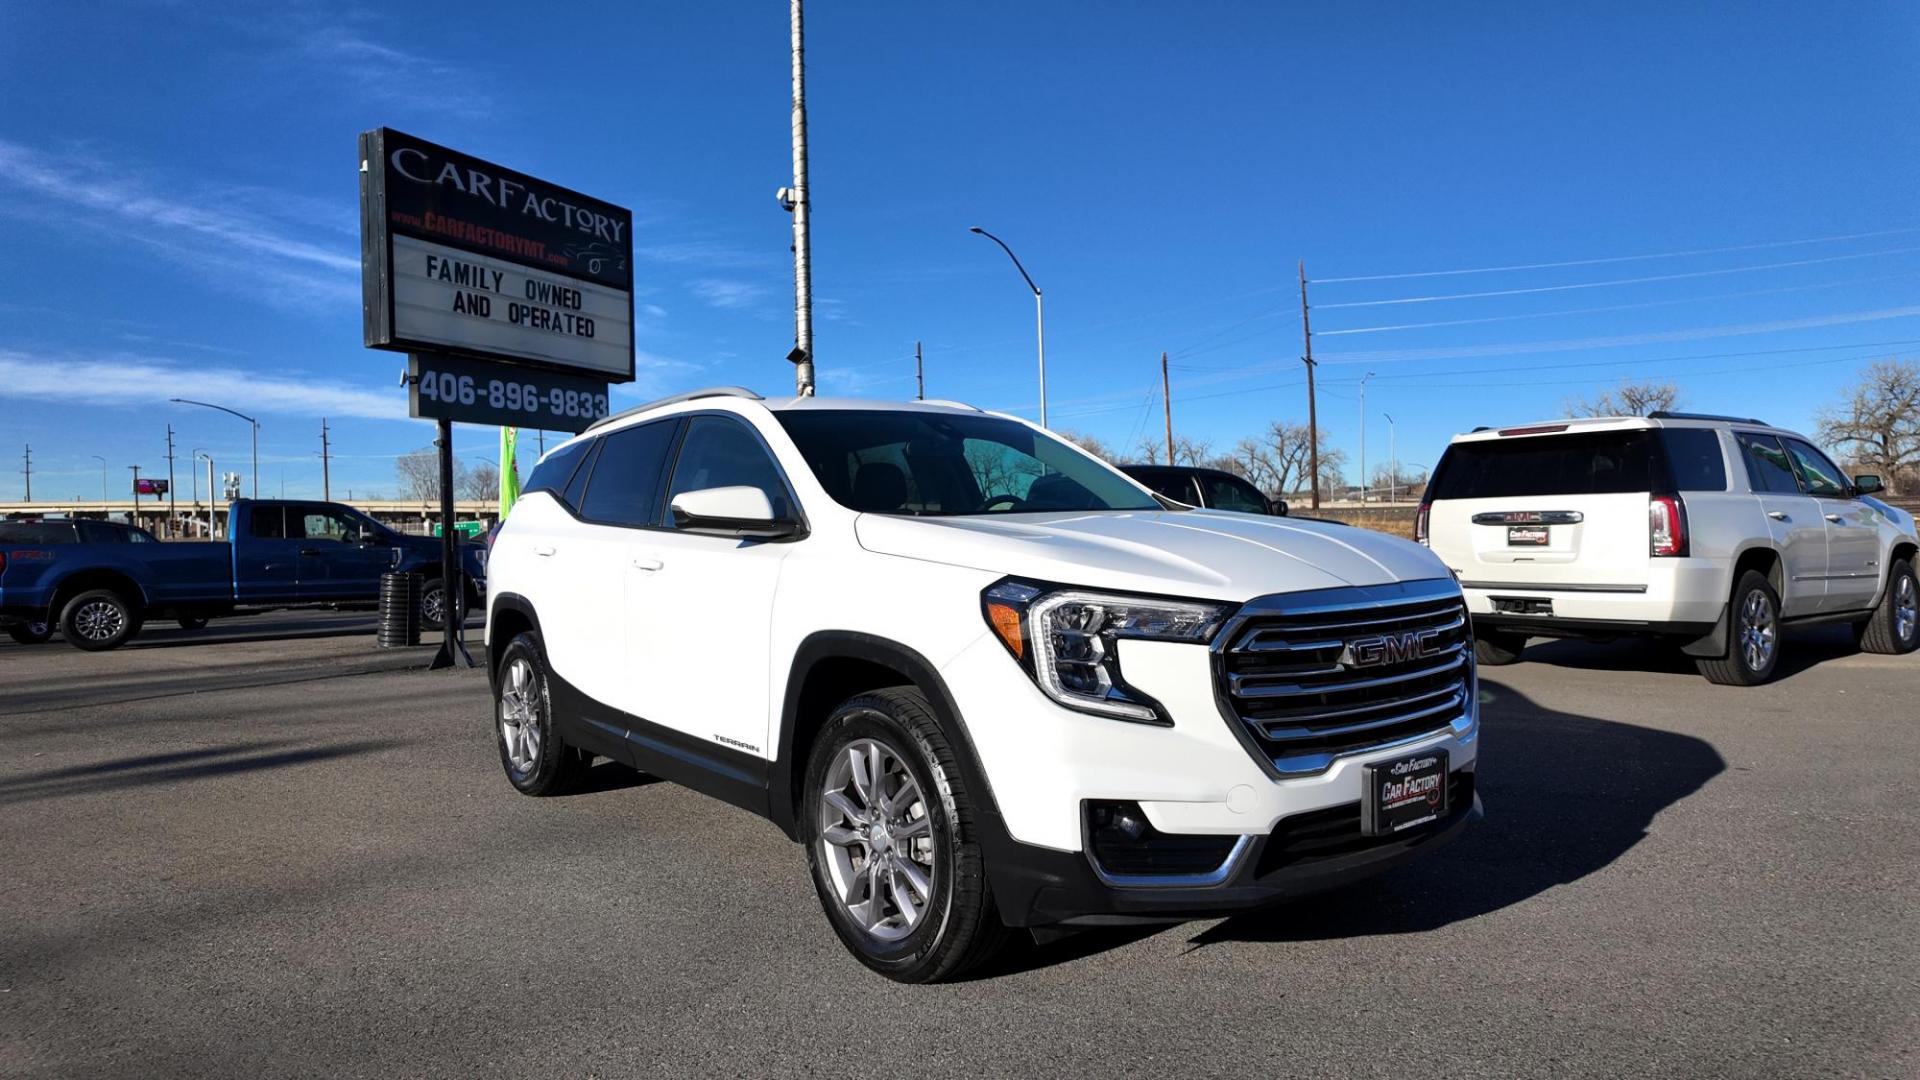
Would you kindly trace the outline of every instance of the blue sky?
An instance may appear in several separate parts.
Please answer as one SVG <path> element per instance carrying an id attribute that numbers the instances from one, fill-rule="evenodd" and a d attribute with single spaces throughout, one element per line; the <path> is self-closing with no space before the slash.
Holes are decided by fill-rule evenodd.
<path id="1" fill-rule="evenodd" d="M 1175 426 L 1222 449 L 1274 419 L 1304 419 L 1295 261 L 1312 277 L 1323 427 L 1357 458 L 1358 380 L 1368 370 L 1368 460 L 1385 459 L 1391 412 L 1403 461 L 1430 464 L 1455 430 L 1558 414 L 1565 400 L 1631 377 L 1673 378 L 1691 408 L 1752 414 L 1804 428 L 1867 359 L 1920 352 L 1918 9 L 1908 5 L 1455 4 L 983 3 L 816 3 L 808 19 L 817 342 L 822 392 L 911 397 L 913 342 L 925 341 L 929 394 L 1034 414 L 1031 300 L 1005 256 L 966 227 L 981 224 L 1012 243 L 1047 294 L 1051 421 L 1126 446 L 1159 429 L 1158 353 L 1173 353 Z M 631 207 L 636 213 L 639 377 L 615 402 L 720 382 L 788 392 L 792 333 L 788 220 L 773 195 L 789 178 L 785 4 L 755 4 L 11 5 L 0 49 L 0 499 L 19 497 L 21 444 L 33 443 L 38 497 L 94 497 L 104 456 L 117 494 L 132 463 L 164 472 L 164 425 L 229 469 L 245 462 L 245 424 L 165 399 L 200 396 L 261 416 L 262 494 L 318 494 L 320 416 L 333 424 L 335 495 L 393 490 L 392 457 L 430 442 L 428 422 L 406 420 L 400 357 L 360 347 L 355 133 L 383 123 Z M 493 454 L 493 430 L 460 428 L 464 459 Z M 1528 269 L 1359 281 L 1333 279 L 1512 266 Z"/>

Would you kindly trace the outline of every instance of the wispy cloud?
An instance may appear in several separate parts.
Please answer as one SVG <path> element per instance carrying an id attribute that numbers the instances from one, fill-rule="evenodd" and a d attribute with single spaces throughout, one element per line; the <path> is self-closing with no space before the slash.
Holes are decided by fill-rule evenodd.
<path id="1" fill-rule="evenodd" d="M 370 389 L 337 381 L 264 374 L 258 370 L 193 364 L 135 354 L 63 355 L 0 349 L 0 398 L 74 405 L 153 407 L 176 397 L 213 400 L 248 413 L 396 420 L 407 419 L 407 398 L 400 388 Z"/>
<path id="2" fill-rule="evenodd" d="M 312 240 L 314 202 L 294 200 L 291 215 L 266 210 L 277 203 L 273 193 L 248 188 L 244 199 L 229 185 L 218 192 L 186 189 L 170 191 L 138 178 L 139 168 L 111 163 L 78 151 L 56 154 L 0 139 L 0 185 L 26 196 L 6 202 L 6 213 L 28 222 L 40 220 L 49 208 L 76 207 L 87 213 L 59 215 L 59 227 L 88 226 L 121 242 L 130 240 L 211 276 L 225 288 L 250 291 L 283 307 L 335 306 L 358 295 L 359 258 L 350 245 Z"/>
<path id="3" fill-rule="evenodd" d="M 743 310 L 754 306 L 767 295 L 766 286 L 732 279 L 704 278 L 691 281 L 688 286 L 695 296 L 714 307 L 731 310 Z"/>
<path id="4" fill-rule="evenodd" d="M 746 269 L 772 265 L 775 252 L 748 249 L 717 241 L 697 240 L 691 241 L 640 245 L 636 249 L 636 256 L 641 259 L 666 265 L 693 266 L 715 269 Z"/>
<path id="5" fill-rule="evenodd" d="M 439 59 L 374 40 L 347 26 L 330 25 L 298 31 L 293 37 L 299 53 L 316 62 L 331 80 L 370 101 L 466 119 L 478 119 L 498 115 L 498 100 L 484 89 L 486 82 L 473 71 Z"/>

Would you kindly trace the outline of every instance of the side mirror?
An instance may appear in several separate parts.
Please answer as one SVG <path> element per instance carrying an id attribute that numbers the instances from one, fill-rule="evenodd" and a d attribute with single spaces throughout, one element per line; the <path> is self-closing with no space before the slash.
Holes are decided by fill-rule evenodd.
<path id="1" fill-rule="evenodd" d="M 1880 476 L 1872 474 L 1854 476 L 1853 485 L 1855 495 L 1865 495 L 1878 493 L 1885 490 Z"/>
<path id="2" fill-rule="evenodd" d="M 767 496 L 761 489 L 749 486 L 729 486 L 684 492 L 672 499 L 670 507 L 675 528 L 687 532 L 736 538 L 773 540 L 791 537 L 799 532 L 798 522 L 788 518 L 777 517 Z"/>
<path id="3" fill-rule="evenodd" d="M 1280 499 L 1269 499 L 1270 514 L 1274 516 L 1287 516 L 1289 513 L 1289 507 L 1287 501 Z"/>

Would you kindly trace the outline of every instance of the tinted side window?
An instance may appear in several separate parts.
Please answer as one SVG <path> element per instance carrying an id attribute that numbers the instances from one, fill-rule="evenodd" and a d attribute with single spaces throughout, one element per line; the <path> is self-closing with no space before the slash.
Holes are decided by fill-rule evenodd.
<path id="1" fill-rule="evenodd" d="M 1138 481 L 1160 495 L 1189 505 L 1200 505 L 1200 500 L 1191 477 L 1176 473 L 1153 473 L 1135 477 Z"/>
<path id="2" fill-rule="evenodd" d="M 78 522 L 68 528 L 78 530 L 81 541 L 89 543 L 117 543 L 128 542 L 133 539 L 127 530 L 103 523 L 93 522 Z"/>
<path id="3" fill-rule="evenodd" d="M 557 449 L 536 465 L 528 478 L 523 493 L 528 494 L 538 491 L 544 491 L 562 499 L 576 470 L 595 441 L 590 439 L 583 439 Z"/>
<path id="4" fill-rule="evenodd" d="M 602 440 L 596 439 L 591 444 L 579 466 L 567 482 L 562 499 L 566 504 L 577 510 L 582 505 L 587 484 L 602 444 Z"/>
<path id="5" fill-rule="evenodd" d="M 1660 441 L 1676 491 L 1725 491 L 1728 487 L 1721 445 L 1717 431 L 1703 428 L 1666 428 L 1659 432 Z"/>
<path id="6" fill-rule="evenodd" d="M 758 488 L 766 495 L 776 517 L 790 516 L 792 511 L 784 480 L 764 445 L 743 423 L 725 417 L 699 416 L 691 420 L 676 463 L 668 500 L 684 492 L 731 486 L 748 486 Z"/>
<path id="7" fill-rule="evenodd" d="M 1209 507 L 1226 510 L 1263 514 L 1268 510 L 1263 498 L 1250 483 L 1234 477 L 1202 475 L 1197 478 L 1205 495 Z"/>
<path id="8" fill-rule="evenodd" d="M 285 525 L 284 508 L 279 506 L 253 508 L 250 518 L 249 535 L 257 539 L 287 539 Z"/>
<path id="9" fill-rule="evenodd" d="M 657 508 L 661 477 L 677 423 L 670 419 L 631 427 L 603 436 L 580 505 L 581 515 L 591 520 L 612 524 L 643 526 L 657 523 Z"/>
<path id="10" fill-rule="evenodd" d="M 1739 434 L 1737 438 L 1742 450 L 1752 488 L 1757 493 L 1801 494 L 1800 488 L 1786 454 L 1776 437 L 1768 435 Z"/>
<path id="11" fill-rule="evenodd" d="M 50 522 L 13 522 L 0 524 L 0 542 L 27 544 L 71 543 L 76 541 L 76 533 L 74 524 Z"/>
<path id="12" fill-rule="evenodd" d="M 1798 466 L 1810 494 L 1823 497 L 1845 497 L 1849 486 L 1838 469 L 1818 450 L 1800 440 L 1789 439 L 1783 440 L 1789 453 Z"/>

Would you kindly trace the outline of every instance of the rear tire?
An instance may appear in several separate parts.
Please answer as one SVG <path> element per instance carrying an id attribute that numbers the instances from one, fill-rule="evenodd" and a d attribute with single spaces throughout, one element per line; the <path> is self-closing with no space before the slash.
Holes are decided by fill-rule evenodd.
<path id="1" fill-rule="evenodd" d="M 1710 682 L 1718 685 L 1753 686 L 1768 682 L 1776 669 L 1780 651 L 1779 597 L 1765 575 L 1749 569 L 1738 580 L 1731 596 L 1727 616 L 1729 622 L 1727 656 L 1716 659 L 1696 659 L 1697 670 Z"/>
<path id="2" fill-rule="evenodd" d="M 181 617 L 176 620 L 180 628 L 191 631 L 195 631 L 203 629 L 209 624 L 209 620 L 205 617 L 190 616 Z"/>
<path id="3" fill-rule="evenodd" d="M 420 625 L 424 630 L 444 630 L 445 605 L 446 593 L 443 578 L 436 577 L 426 581 L 422 587 L 420 595 Z"/>
<path id="4" fill-rule="evenodd" d="M 1474 635 L 1474 647 L 1475 657 L 1479 664 L 1485 666 L 1502 666 L 1514 663 L 1520 658 L 1527 641 L 1526 636 L 1515 633 L 1498 631 L 1476 631 Z"/>
<path id="5" fill-rule="evenodd" d="M 523 794 L 540 797 L 564 794 L 574 789 L 590 767 L 591 757 L 561 740 L 554 728 L 547 673 L 538 636 L 530 631 L 516 636 L 504 651 L 494 689 L 496 742 L 503 767 L 511 784 Z"/>
<path id="6" fill-rule="evenodd" d="M 138 610 L 119 593 L 108 589 L 94 589 L 75 595 L 63 608 L 59 623 L 61 631 L 68 643 L 84 651 L 106 651 L 119 647 L 138 633 L 142 622 Z"/>
<path id="7" fill-rule="evenodd" d="M 1910 560 L 1900 559 L 1893 563 L 1881 601 L 1869 619 L 1857 627 L 1859 647 L 1865 652 L 1889 655 L 1902 655 L 1920 648 L 1920 583 Z"/>
<path id="8" fill-rule="evenodd" d="M 820 732 L 810 754 L 799 817 L 810 869 L 828 922 L 854 957 L 874 971 L 905 984 L 950 980 L 989 959 L 1009 936 L 995 909 L 976 829 L 975 808 L 951 748 L 926 698 L 916 689 L 887 689 L 855 697 L 839 706 Z"/>
<path id="9" fill-rule="evenodd" d="M 11 623 L 6 629 L 8 636 L 17 643 L 25 645 L 41 644 L 49 640 L 53 632 L 52 624 L 44 622 Z"/>

